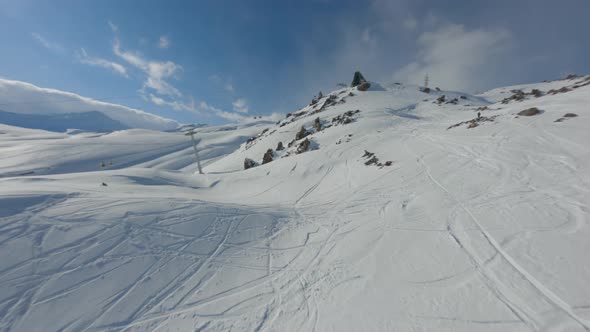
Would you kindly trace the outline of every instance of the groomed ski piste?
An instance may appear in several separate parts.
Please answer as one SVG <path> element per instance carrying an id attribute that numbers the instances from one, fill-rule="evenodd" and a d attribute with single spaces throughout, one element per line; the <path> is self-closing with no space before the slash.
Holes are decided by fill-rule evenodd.
<path id="1" fill-rule="evenodd" d="M 196 129 L 205 175 L 197 174 L 190 140 L 180 132 L 162 132 L 134 129 L 101 134 L 71 132 L 63 134 L 0 125 L 0 331 L 590 331 L 590 81 L 590 77 L 577 77 L 565 80 L 497 89 L 478 95 L 446 91 L 422 92 L 417 86 L 373 83 L 368 92 L 349 87 L 333 92 L 275 124 L 264 123 Z M 244 158 L 250 158 L 259 165 L 244 171 Z M 530 108 L 536 108 L 535 116 L 517 115 Z M 261 165 L 268 148 L 274 160 Z M 304 137 L 294 140 L 303 125 Z M 275 152 L 280 140 L 286 149 Z"/>

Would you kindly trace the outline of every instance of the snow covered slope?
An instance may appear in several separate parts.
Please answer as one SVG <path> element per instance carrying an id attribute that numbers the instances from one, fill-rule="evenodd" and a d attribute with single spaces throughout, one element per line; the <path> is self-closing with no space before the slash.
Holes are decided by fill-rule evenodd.
<path id="1" fill-rule="evenodd" d="M 0 178 L 9 176 L 59 174 L 119 169 L 133 166 L 191 172 L 196 169 L 194 153 L 191 140 L 181 132 L 163 132 L 138 129 L 126 130 L 109 133 L 96 133 L 74 132 L 61 134 L 9 126 L 0 124 L 0 152 L 3 157 L 0 161 Z M 253 123 L 245 125 L 230 125 L 195 129 L 201 141 L 199 145 L 200 155 L 204 166 L 235 150 L 249 137 L 269 125 L 265 123 Z"/>
<path id="2" fill-rule="evenodd" d="M 314 331 L 590 331 L 590 262 L 585 255 L 590 249 L 590 109 L 590 77 L 494 90 L 479 96 L 444 91 L 420 92 L 417 87 L 400 85 L 376 86 L 365 92 L 350 88 L 338 90 L 272 126 L 248 127 L 253 138 L 232 152 L 229 143 L 247 128 L 230 131 L 202 128 L 203 146 L 221 152 L 206 160 L 205 175 L 192 174 L 187 142 L 169 133 L 129 131 L 95 137 L 57 134 L 0 126 L 2 150 L 0 193 L 0 329 L 14 331 Z M 261 164 L 265 153 L 275 160 L 243 171 L 245 157 Z M 97 170 L 99 160 L 118 160 L 111 169 Z M 520 111 L 537 108 L 537 115 L 523 116 Z M 157 141 L 159 151 L 145 152 Z M 38 160 L 30 156 L 49 151 Z M 280 141 L 286 149 L 274 151 Z"/>

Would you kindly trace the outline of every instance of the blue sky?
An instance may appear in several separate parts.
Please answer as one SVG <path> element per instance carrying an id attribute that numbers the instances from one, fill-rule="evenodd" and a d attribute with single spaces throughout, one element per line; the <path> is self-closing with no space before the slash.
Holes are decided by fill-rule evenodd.
<path id="1" fill-rule="evenodd" d="M 557 78 L 571 72 L 588 73 L 590 46 L 588 39 L 587 17 L 590 12 L 590 0 L 545 1 L 517 0 L 477 1 L 327 0 L 303 1 L 152 1 L 0 0 L 0 78 L 27 82 L 42 87 L 62 90 L 143 110 L 183 122 L 201 122 L 215 124 L 292 111 L 306 104 L 318 90 L 330 91 L 340 82 L 349 83 L 355 70 L 361 70 L 369 80 L 420 83 L 427 72 L 433 84 L 444 88 L 475 92 L 501 85 L 516 84 Z"/>

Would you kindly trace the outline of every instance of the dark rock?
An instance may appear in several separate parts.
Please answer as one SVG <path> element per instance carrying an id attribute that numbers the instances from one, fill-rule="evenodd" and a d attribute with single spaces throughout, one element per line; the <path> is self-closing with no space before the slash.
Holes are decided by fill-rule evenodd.
<path id="1" fill-rule="evenodd" d="M 311 113 L 312 114 L 318 113 L 324 111 L 327 107 L 338 104 L 337 103 L 337 95 L 329 95 L 320 108 Z M 341 100 L 342 104 L 344 101 L 345 100 Z"/>
<path id="2" fill-rule="evenodd" d="M 308 151 L 310 147 L 311 143 L 307 137 L 305 140 L 301 142 L 297 148 L 297 153 L 302 153 Z"/>
<path id="3" fill-rule="evenodd" d="M 580 77 L 576 74 L 570 74 L 566 76 L 565 78 L 566 80 L 570 80 Z"/>
<path id="4" fill-rule="evenodd" d="M 304 138 L 309 135 L 309 132 L 302 126 L 298 132 L 297 133 L 295 137 L 296 140 L 300 140 L 300 139 Z"/>
<path id="5" fill-rule="evenodd" d="M 554 89 L 548 91 L 547 93 L 549 94 L 553 94 L 553 95 L 561 93 L 565 93 L 570 91 L 572 90 L 566 87 L 562 87 L 562 88 L 556 90 Z"/>
<path id="6" fill-rule="evenodd" d="M 315 128 L 316 132 L 317 132 L 321 131 L 322 127 L 321 129 L 321 122 L 319 117 L 314 120 L 313 127 Z"/>
<path id="7" fill-rule="evenodd" d="M 420 91 L 426 93 L 430 93 L 431 91 L 431 89 L 427 87 L 423 87 L 425 88 L 420 89 Z"/>
<path id="8" fill-rule="evenodd" d="M 272 149 L 268 149 L 266 153 L 265 153 L 263 157 L 262 164 L 265 164 L 273 161 L 273 155 L 274 153 Z"/>
<path id="9" fill-rule="evenodd" d="M 282 142 L 280 141 L 279 141 L 277 146 L 276 151 L 280 151 L 284 150 L 284 147 Z"/>
<path id="10" fill-rule="evenodd" d="M 574 113 L 567 113 L 563 116 L 567 118 L 569 117 L 569 118 L 573 117 L 577 117 L 578 115 Z"/>
<path id="11" fill-rule="evenodd" d="M 109 186 L 104 182 L 102 182 L 102 186 L 106 186 L 104 187 Z"/>
<path id="12" fill-rule="evenodd" d="M 522 111 L 518 113 L 516 113 L 520 116 L 533 116 L 542 113 L 542 111 L 535 107 L 533 107 Z"/>
<path id="13" fill-rule="evenodd" d="M 364 82 L 362 83 L 357 86 L 357 90 L 360 91 L 366 91 L 370 88 L 371 84 L 368 82 Z"/>
<path id="14" fill-rule="evenodd" d="M 539 97 L 543 96 L 543 92 L 541 90 L 537 89 L 532 89 L 531 93 L 530 94 L 538 98 Z"/>
<path id="15" fill-rule="evenodd" d="M 244 163 L 244 169 L 246 170 L 250 168 L 256 167 L 258 165 L 254 160 L 247 158 L 245 158 Z"/>
<path id="16" fill-rule="evenodd" d="M 352 123 L 354 120 L 354 115 L 360 113 L 360 110 L 357 110 L 353 111 L 351 110 L 337 116 L 332 119 L 332 123 L 333 125 L 346 124 Z"/>
<path id="17" fill-rule="evenodd" d="M 444 103 L 446 99 L 446 96 L 444 95 L 442 95 L 436 99 L 437 103 L 440 104 Z"/>
<path id="18" fill-rule="evenodd" d="M 370 152 L 366 150 L 364 150 L 364 153 L 362 157 L 365 158 L 369 158 L 375 155 L 373 154 L 375 153 Z"/>
<path id="19" fill-rule="evenodd" d="M 467 97 L 462 95 L 461 97 L 460 95 L 460 98 L 466 100 L 467 98 Z"/>
<path id="20" fill-rule="evenodd" d="M 356 71 L 354 74 L 353 80 L 351 84 L 351 87 L 355 87 L 363 83 L 364 83 L 368 82 L 366 80 L 360 72 L 361 71 Z"/>
<path id="21" fill-rule="evenodd" d="M 507 104 L 512 101 L 521 101 L 525 99 L 525 93 L 521 90 L 512 90 L 510 91 L 514 94 L 512 96 L 505 98 L 502 101 L 503 104 Z"/>
<path id="22" fill-rule="evenodd" d="M 375 156 L 373 155 L 369 160 L 365 162 L 365 165 L 369 166 L 370 165 L 377 165 L 379 161 L 379 159 Z"/>
<path id="23" fill-rule="evenodd" d="M 471 120 L 465 121 L 452 125 L 447 128 L 447 130 L 467 124 L 467 128 L 474 128 L 485 122 L 494 122 L 494 120 L 498 115 L 493 116 L 489 117 L 481 116 L 481 114 L 478 114 L 477 118 Z"/>
<path id="24" fill-rule="evenodd" d="M 435 87 L 436 92 L 437 91 L 441 91 L 442 90 L 438 87 Z"/>

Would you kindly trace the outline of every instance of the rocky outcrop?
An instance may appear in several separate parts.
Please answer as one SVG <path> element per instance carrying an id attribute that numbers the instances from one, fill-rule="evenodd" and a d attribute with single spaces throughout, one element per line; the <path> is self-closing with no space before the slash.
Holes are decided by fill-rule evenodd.
<path id="1" fill-rule="evenodd" d="M 296 140 L 300 140 L 300 139 L 304 138 L 309 135 L 309 132 L 302 126 L 298 132 L 297 133 L 295 137 Z"/>
<path id="2" fill-rule="evenodd" d="M 316 131 L 317 132 L 321 131 L 322 127 L 321 126 L 321 122 L 319 117 L 314 120 L 313 126 Z"/>
<path id="3" fill-rule="evenodd" d="M 258 166 L 258 164 L 253 160 L 249 158 L 245 158 L 244 163 L 244 169 L 246 170 L 250 168 L 252 168 Z"/>
<path id="4" fill-rule="evenodd" d="M 516 113 L 520 116 L 533 116 L 542 113 L 542 111 L 535 107 L 531 107 L 533 108 L 526 109 L 518 113 Z"/>
<path id="5" fill-rule="evenodd" d="M 572 91 L 573 90 L 567 87 L 563 87 L 559 89 L 552 89 L 547 92 L 549 94 L 556 95 L 554 94 L 564 93 Z"/>
<path id="6" fill-rule="evenodd" d="M 361 112 L 359 111 L 361 110 L 355 110 L 353 111 L 351 110 L 337 116 L 332 119 L 332 124 L 335 125 L 343 125 L 351 123 L 355 120 L 355 115 Z"/>
<path id="7" fill-rule="evenodd" d="M 262 164 L 266 164 L 273 161 L 274 153 L 274 151 L 272 149 L 268 149 L 264 155 L 263 157 Z"/>
<path id="8" fill-rule="evenodd" d="M 465 121 L 452 125 L 447 128 L 447 130 L 458 127 L 466 124 L 468 129 L 474 128 L 485 122 L 494 122 L 494 119 L 499 115 L 491 116 L 492 117 L 481 116 L 481 112 L 480 114 L 479 112 L 477 118 L 471 120 Z"/>
<path id="9" fill-rule="evenodd" d="M 307 137 L 305 140 L 301 142 L 297 148 L 297 152 L 298 154 L 301 153 L 308 151 L 309 151 L 311 144 L 310 140 Z"/>
<path id="10" fill-rule="evenodd" d="M 351 87 L 356 87 L 363 83 L 367 83 L 366 79 L 363 76 L 360 72 L 361 71 L 356 71 L 354 74 L 353 80 L 351 84 Z"/>
<path id="11" fill-rule="evenodd" d="M 570 118 L 573 118 L 578 116 L 577 114 L 573 113 L 566 113 L 564 116 L 554 121 L 555 122 L 562 122 Z"/>
<path id="12" fill-rule="evenodd" d="M 277 145 L 276 151 L 280 151 L 284 150 L 284 147 L 282 142 L 280 140 Z"/>
<path id="13" fill-rule="evenodd" d="M 368 82 L 364 82 L 362 83 L 357 86 L 357 90 L 360 91 L 366 91 L 370 88 L 371 84 Z"/>
<path id="14" fill-rule="evenodd" d="M 379 162 L 379 158 L 373 153 L 366 150 L 365 150 L 363 155 L 362 157 L 366 159 L 367 159 L 364 164 L 367 166 L 371 166 L 372 165 L 382 168 L 386 166 L 390 166 L 394 163 L 391 161 L 387 161 L 384 163 Z"/>

